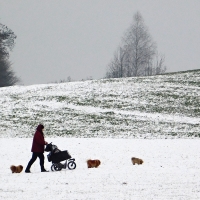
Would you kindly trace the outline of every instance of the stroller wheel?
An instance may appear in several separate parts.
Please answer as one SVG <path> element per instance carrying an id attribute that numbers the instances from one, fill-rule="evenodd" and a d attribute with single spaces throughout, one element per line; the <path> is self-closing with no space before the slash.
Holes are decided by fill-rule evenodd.
<path id="1" fill-rule="evenodd" d="M 59 164 L 54 163 L 51 167 L 52 172 L 53 171 L 61 171 L 62 167 L 61 169 L 61 165 L 60 167 Z M 52 169 L 53 169 L 54 170 L 52 170 Z"/>
<path id="2" fill-rule="evenodd" d="M 51 169 L 51 171 L 55 171 L 54 166 L 54 164 L 52 164 Z"/>
<path id="3" fill-rule="evenodd" d="M 72 170 L 76 168 L 76 163 L 74 161 L 70 161 L 67 165 L 69 170 Z"/>

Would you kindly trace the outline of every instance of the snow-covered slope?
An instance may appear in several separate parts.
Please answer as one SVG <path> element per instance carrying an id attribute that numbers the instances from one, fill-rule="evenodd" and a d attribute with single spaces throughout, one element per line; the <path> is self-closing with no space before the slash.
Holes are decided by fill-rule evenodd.
<path id="1" fill-rule="evenodd" d="M 43 123 L 45 126 L 45 134 L 49 137 L 63 136 L 68 137 L 100 137 L 123 138 L 171 138 L 200 137 L 199 129 L 200 121 L 200 70 L 196 70 L 185 72 L 149 77 L 114 79 L 91 80 L 91 81 L 26 86 L 17 86 L 0 88 L 0 137 L 31 137 L 38 123 Z"/>

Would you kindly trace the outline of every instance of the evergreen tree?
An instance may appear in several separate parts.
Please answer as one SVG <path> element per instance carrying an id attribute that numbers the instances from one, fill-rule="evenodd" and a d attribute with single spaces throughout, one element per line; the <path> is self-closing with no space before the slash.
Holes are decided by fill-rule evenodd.
<path id="1" fill-rule="evenodd" d="M 15 36 L 14 32 L 4 25 L 0 23 L 0 87 L 11 86 L 19 82 L 19 78 L 17 78 L 14 72 L 11 67 L 11 64 L 9 60 L 9 50 L 10 52 L 13 48 L 15 44 L 14 41 L 16 38 L 16 34 Z"/>

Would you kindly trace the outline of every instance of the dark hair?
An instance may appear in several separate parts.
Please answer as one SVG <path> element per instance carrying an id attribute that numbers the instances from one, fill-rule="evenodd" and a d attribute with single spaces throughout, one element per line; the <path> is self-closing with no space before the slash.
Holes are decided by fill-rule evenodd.
<path id="1" fill-rule="evenodd" d="M 39 124 L 36 130 L 42 133 L 43 135 L 42 129 L 44 129 L 44 126 L 41 124 Z"/>
<path id="2" fill-rule="evenodd" d="M 42 129 L 44 129 L 44 127 L 41 123 L 39 126 L 41 126 Z"/>

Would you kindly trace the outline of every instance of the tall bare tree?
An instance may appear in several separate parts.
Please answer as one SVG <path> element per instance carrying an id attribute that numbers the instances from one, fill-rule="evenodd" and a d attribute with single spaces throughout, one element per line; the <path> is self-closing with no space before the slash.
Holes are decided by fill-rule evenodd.
<path id="1" fill-rule="evenodd" d="M 15 38 L 16 40 L 16 34 L 15 36 L 14 32 L 4 25 L 0 23 L 0 87 L 9 86 L 13 85 L 19 82 L 19 78 L 16 77 L 14 72 L 11 67 L 11 64 L 8 59 L 9 59 L 9 50 L 10 52 L 13 48 L 15 43 L 14 42 Z"/>
<path id="2" fill-rule="evenodd" d="M 108 71 L 106 75 L 107 78 L 129 77 L 138 76 L 152 75 L 156 74 L 156 70 L 152 70 L 157 67 L 154 66 L 157 53 L 157 48 L 156 44 L 149 33 L 147 28 L 141 15 L 138 11 L 134 16 L 133 22 L 125 34 L 122 40 L 122 47 L 119 48 L 118 53 L 115 53 L 114 58 L 108 66 Z M 160 72 L 164 72 L 163 65 L 164 60 L 162 58 L 159 66 Z"/>

